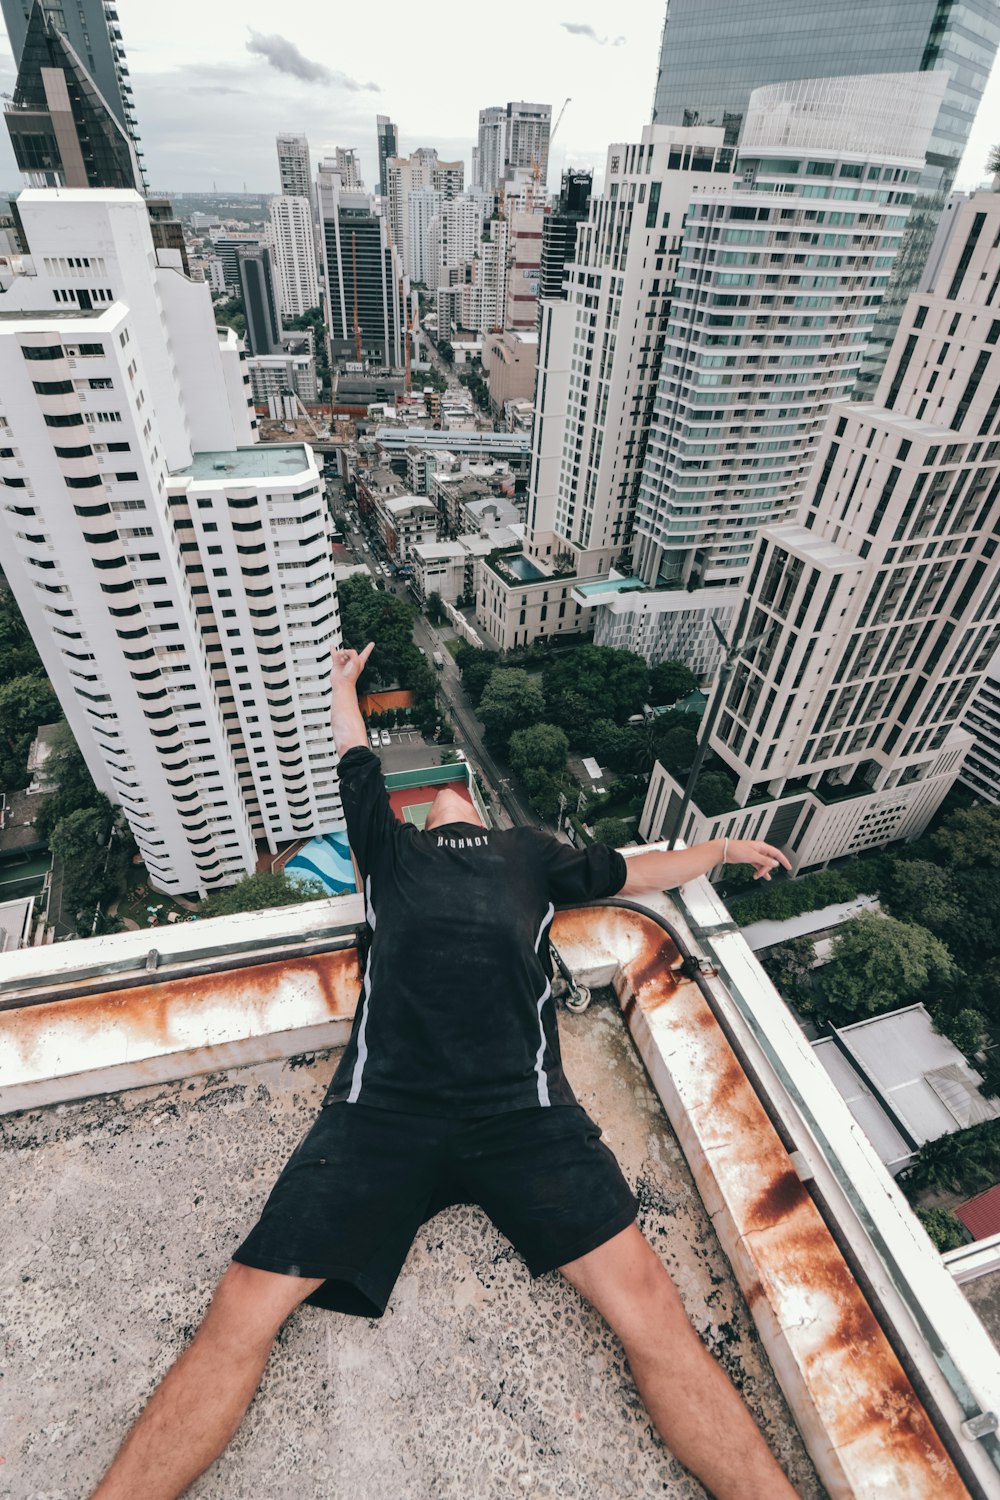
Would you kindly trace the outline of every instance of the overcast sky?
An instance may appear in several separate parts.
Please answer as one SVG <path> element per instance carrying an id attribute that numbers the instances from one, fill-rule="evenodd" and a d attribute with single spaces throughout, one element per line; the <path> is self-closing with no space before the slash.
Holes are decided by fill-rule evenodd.
<path id="1" fill-rule="evenodd" d="M 554 120 L 567 96 L 572 96 L 550 154 L 549 187 L 555 189 L 565 166 L 602 168 L 610 142 L 635 140 L 650 118 L 664 9 L 663 0 L 616 0 L 615 5 L 564 5 L 551 0 L 508 0 L 487 9 L 466 0 L 440 0 L 428 9 L 402 0 L 326 7 L 310 0 L 168 0 L 168 4 L 117 0 L 151 188 L 158 190 L 278 191 L 274 135 L 285 129 L 307 133 L 314 163 L 336 144 L 359 149 L 366 185 L 376 181 L 375 115 L 384 112 L 398 124 L 402 153 L 435 145 L 444 159 L 464 158 L 469 168 L 479 108 L 517 98 L 552 103 Z M 988 148 L 1000 135 L 1000 68 L 995 68 L 959 176 L 959 186 L 977 186 Z M 20 182 L 5 129 L 0 129 L 0 186 L 13 189 Z M 0 24 L 0 93 L 12 91 L 15 71 L 6 34 Z"/>

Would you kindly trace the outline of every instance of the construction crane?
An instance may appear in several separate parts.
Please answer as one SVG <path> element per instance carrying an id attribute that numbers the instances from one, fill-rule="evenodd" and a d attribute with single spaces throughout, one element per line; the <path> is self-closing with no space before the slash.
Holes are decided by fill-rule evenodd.
<path id="1" fill-rule="evenodd" d="M 356 244 L 356 232 L 352 231 L 352 267 L 353 289 L 353 313 L 354 321 L 356 361 L 362 364 L 361 339 L 361 332 L 358 313 L 357 249 Z"/>
<path id="2" fill-rule="evenodd" d="M 533 212 L 535 195 L 537 194 L 541 178 L 541 168 L 540 163 L 533 155 L 531 159 L 532 183 L 528 195 L 528 211 Z M 568 105 L 571 101 L 571 97 L 566 97 L 555 123 L 550 132 L 548 142 L 548 148 L 550 149 Z"/>

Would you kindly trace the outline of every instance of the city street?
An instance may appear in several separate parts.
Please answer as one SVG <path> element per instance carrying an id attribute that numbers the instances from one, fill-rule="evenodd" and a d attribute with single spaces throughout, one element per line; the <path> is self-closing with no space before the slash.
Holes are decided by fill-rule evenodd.
<path id="1" fill-rule="evenodd" d="M 444 661 L 443 670 L 437 674 L 439 691 L 446 711 L 456 729 L 456 746 L 465 750 L 475 768 L 480 769 L 489 788 L 513 825 L 546 827 L 516 790 L 510 770 L 497 760 L 484 746 L 481 730 L 468 697 L 462 686 L 460 673 L 444 638 L 421 613 L 414 623 L 414 642 L 423 648 L 430 663 L 435 651 L 440 651 Z M 343 524 L 344 543 L 355 560 L 366 565 L 374 578 L 381 581 L 399 597 L 412 602 L 408 590 L 397 580 L 379 575 L 373 554 L 364 550 L 362 532 L 345 518 Z"/>

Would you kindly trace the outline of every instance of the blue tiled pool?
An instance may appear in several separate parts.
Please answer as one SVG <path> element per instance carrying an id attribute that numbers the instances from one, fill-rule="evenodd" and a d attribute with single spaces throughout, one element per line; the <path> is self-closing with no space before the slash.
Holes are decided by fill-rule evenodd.
<path id="1" fill-rule="evenodd" d="M 333 832 L 313 838 L 285 864 L 286 873 L 291 877 L 319 881 L 331 894 L 338 895 L 353 892 L 356 888 L 346 832 Z"/>
<path id="2" fill-rule="evenodd" d="M 522 554 L 516 554 L 502 558 L 503 562 L 518 579 L 529 582 L 539 581 L 547 576 Z"/>

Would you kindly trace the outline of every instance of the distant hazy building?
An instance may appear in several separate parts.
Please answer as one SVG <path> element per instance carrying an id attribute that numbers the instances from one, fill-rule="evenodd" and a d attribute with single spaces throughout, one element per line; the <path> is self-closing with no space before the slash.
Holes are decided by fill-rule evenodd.
<path id="1" fill-rule="evenodd" d="M 542 196 L 547 178 L 549 137 L 551 128 L 551 105 L 513 101 L 504 106 L 490 107 L 480 111 L 474 184 L 488 191 L 496 191 L 503 182 L 523 182 L 531 179 L 536 171 Z"/>
<path id="2" fill-rule="evenodd" d="M 503 179 L 506 153 L 506 109 L 500 106 L 487 108 L 479 111 L 478 138 L 475 159 L 474 185 L 494 193 Z"/>
<path id="3" fill-rule="evenodd" d="M 312 178 L 308 140 L 304 134 L 283 133 L 276 137 L 281 195 L 304 198 L 312 201 Z"/>
<path id="4" fill-rule="evenodd" d="M 464 163 L 460 161 L 447 162 L 439 160 L 437 151 L 432 148 L 421 148 L 406 159 L 396 157 L 387 159 L 386 166 L 388 209 L 387 219 L 394 244 L 399 252 L 404 269 L 411 278 L 423 280 L 417 273 L 417 261 L 424 270 L 430 253 L 430 224 L 442 203 L 449 201 L 461 194 L 464 186 Z M 411 196 L 427 188 L 439 195 L 436 199 L 424 198 L 411 214 Z"/>
<path id="5" fill-rule="evenodd" d="M 764 838 L 785 848 L 796 870 L 922 832 L 958 776 L 972 741 L 966 716 L 1000 643 L 1000 583 L 996 536 L 1000 521 L 1000 308 L 990 304 L 1000 283 L 1000 194 L 981 193 L 965 203 L 931 286 L 910 298 L 874 403 L 840 403 L 828 419 L 806 499 L 795 522 L 765 528 L 757 539 L 732 640 L 761 639 L 738 658 L 726 688 L 711 747 L 734 776 L 736 810 L 712 817 L 693 805 L 679 836 L 690 842 L 721 834 Z M 671 828 L 681 789 L 657 765 L 639 830 L 652 840 Z"/>
<path id="6" fill-rule="evenodd" d="M 362 191 L 364 186 L 358 154 L 354 148 L 345 148 L 337 146 L 335 150 L 334 159 L 345 189 L 349 191 Z"/>
<path id="7" fill-rule="evenodd" d="M 307 199 L 296 196 L 283 196 L 270 201 L 270 243 L 279 290 L 280 311 L 283 316 L 297 317 L 320 304 L 319 282 L 310 205 Z"/>
<path id="8" fill-rule="evenodd" d="M 929 147 L 908 231 L 859 376 L 858 393 L 870 400 L 907 296 L 915 289 L 943 205 L 955 177 L 1000 42 L 1000 5 L 997 0 L 840 0 L 836 5 L 803 4 L 801 0 L 739 0 L 738 11 L 729 0 L 670 0 L 666 13 L 652 120 L 675 125 L 711 124 L 725 127 L 727 143 L 737 141 L 752 90 L 764 85 L 820 77 L 941 71 L 947 84 Z"/>
<path id="9" fill-rule="evenodd" d="M 483 229 L 484 219 L 488 218 L 492 205 L 492 197 L 476 187 L 441 203 L 436 221 L 430 227 L 432 265 L 428 270 L 428 286 L 450 286 L 463 279 L 461 269 L 470 265 L 478 250 Z"/>
<path id="10" fill-rule="evenodd" d="M 389 158 L 398 156 L 399 139 L 397 126 L 384 114 L 378 114 L 376 120 L 377 130 L 378 181 L 376 192 L 384 197 L 388 190 L 387 186 L 386 163 Z"/>
<path id="11" fill-rule="evenodd" d="M 515 210 L 508 215 L 508 250 L 506 274 L 506 290 L 502 327 L 512 330 L 533 333 L 537 328 L 544 217 L 542 213 Z"/>
<path id="12" fill-rule="evenodd" d="M 238 233 L 230 231 L 217 237 L 214 241 L 215 255 L 221 266 L 225 285 L 234 295 L 241 295 L 239 260 L 240 253 L 245 250 L 257 250 L 266 244 L 265 237 L 259 233 Z"/>
<path id="13" fill-rule="evenodd" d="M 563 299 L 566 295 L 564 281 L 567 266 L 571 264 L 575 253 L 578 225 L 587 218 L 592 187 L 592 173 L 588 171 L 563 171 L 560 194 L 551 213 L 545 215 L 542 221 L 542 239 L 539 297 Z"/>
<path id="14" fill-rule="evenodd" d="M 341 361 L 361 361 L 399 369 L 405 361 L 406 309 L 409 291 L 399 254 L 391 240 L 386 220 L 377 214 L 373 196 L 345 191 L 333 164 L 322 163 L 319 174 L 320 211 L 324 253 L 328 324 L 334 359 Z"/>

